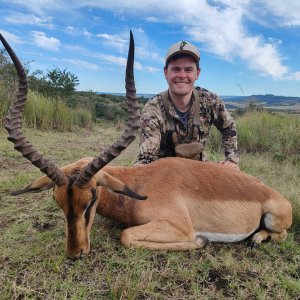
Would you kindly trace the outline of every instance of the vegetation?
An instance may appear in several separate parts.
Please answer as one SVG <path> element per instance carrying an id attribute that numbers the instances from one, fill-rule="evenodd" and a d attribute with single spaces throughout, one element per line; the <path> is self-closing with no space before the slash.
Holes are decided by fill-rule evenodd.
<path id="1" fill-rule="evenodd" d="M 269 156 L 280 161 L 288 158 L 293 160 L 295 162 L 300 162 L 300 155 L 299 151 L 300 147 L 300 118 L 296 116 L 279 114 L 258 110 L 250 110 L 241 117 L 236 117 L 235 119 L 238 133 L 238 141 L 240 150 L 247 153 L 268 153 Z M 215 130 L 213 130 L 210 140 L 210 145 L 213 151 L 220 151 L 219 133 Z"/>
<path id="2" fill-rule="evenodd" d="M 290 200 L 293 206 L 294 222 L 286 241 L 279 243 L 271 242 L 262 244 L 260 248 L 252 250 L 247 247 L 247 241 L 233 244 L 213 243 L 203 249 L 183 252 L 163 251 L 152 251 L 144 249 L 128 249 L 121 246 L 119 238 L 123 226 L 113 221 L 97 216 L 91 235 L 91 252 L 86 258 L 76 261 L 72 261 L 66 258 L 64 250 L 64 224 L 62 212 L 52 200 L 52 190 L 37 194 L 22 195 L 15 197 L 9 196 L 8 192 L 25 186 L 32 180 L 42 175 L 39 171 L 12 149 L 12 144 L 6 140 L 4 130 L 0 131 L 0 158 L 1 162 L 0 177 L 0 233 L 1 237 L 0 250 L 0 289 L 1 299 L 281 299 L 297 299 L 300 292 L 300 241 L 299 164 L 289 158 L 280 161 L 272 158 L 274 153 L 268 151 L 269 139 L 263 138 L 259 140 L 261 144 L 255 154 L 251 154 L 241 148 L 241 168 L 277 190 Z M 82 157 L 95 155 L 120 135 L 120 130 L 112 123 L 101 121 L 101 127 L 95 126 L 92 130 L 80 129 L 75 132 L 40 131 L 35 129 L 26 129 L 26 134 L 33 145 L 59 165 L 64 165 Z M 113 163 L 119 165 L 132 165 L 137 153 L 138 141 L 136 141 Z M 270 137 L 274 136 L 278 128 L 272 114 L 267 116 L 258 114 L 249 124 L 258 123 L 259 116 L 268 128 Z M 245 115 L 238 120 L 239 137 L 243 134 L 243 127 L 239 125 L 249 120 L 250 116 Z M 213 149 L 209 154 L 212 160 L 221 160 L 222 155 Z M 289 126 L 282 126 L 281 131 L 282 135 L 289 134 Z M 292 125 L 290 117 L 283 117 L 279 121 Z M 275 126 L 268 126 L 266 122 L 274 122 Z"/>
<path id="3" fill-rule="evenodd" d="M 212 243 L 203 249 L 183 252 L 165 251 L 152 251 L 144 249 L 128 249 L 121 246 L 119 239 L 123 226 L 97 215 L 91 236 L 91 253 L 84 259 L 73 261 L 66 258 L 64 250 L 64 227 L 63 214 L 52 199 L 52 191 L 46 191 L 39 194 L 28 194 L 12 197 L 9 192 L 26 186 L 34 179 L 42 175 L 40 171 L 13 149 L 13 145 L 6 138 L 7 134 L 1 125 L 0 132 L 0 268 L 0 299 L 175 299 L 298 299 L 300 292 L 300 249 L 299 148 L 299 117 L 274 114 L 253 107 L 236 117 L 241 155 L 241 169 L 266 183 L 280 192 L 291 201 L 293 208 L 293 224 L 286 241 L 279 243 L 263 243 L 260 248 L 249 250 L 246 241 L 233 244 Z M 91 92 L 73 92 L 69 95 L 48 95 L 33 86 L 44 83 L 32 79 L 24 120 L 26 136 L 33 145 L 58 165 L 65 165 L 86 156 L 94 156 L 120 136 L 123 117 L 128 113 L 122 96 L 101 95 Z M 15 75 L 7 60 L 0 56 L 4 68 L 0 66 L 0 122 L 2 124 L 15 90 Z M 139 141 L 135 141 L 112 163 L 118 165 L 132 165 L 137 155 Z M 210 140 L 208 157 L 216 162 L 222 159 L 219 134 L 214 130 Z M 98 122 L 91 128 L 92 118 Z"/>
<path id="4" fill-rule="evenodd" d="M 47 76 L 37 77 L 42 73 L 38 71 L 32 74 L 28 75 L 29 86 L 30 88 L 24 114 L 24 118 L 25 124 L 29 127 L 36 128 L 44 130 L 49 129 L 61 131 L 70 131 L 77 127 L 83 127 L 88 128 L 92 126 L 93 122 L 91 112 L 81 107 L 70 107 L 67 99 L 71 99 L 75 91 L 75 86 L 79 84 L 76 76 L 65 70 L 62 71 L 57 68 L 48 72 Z M 1 99 L 0 106 L 0 125 L 3 126 L 10 104 L 16 96 L 17 81 L 15 68 L 2 50 L 0 53 L 0 95 Z"/>
<path id="5" fill-rule="evenodd" d="M 36 128 L 40 129 L 45 130 L 72 131 L 75 126 L 78 127 L 90 128 L 93 124 L 91 112 L 83 109 L 69 109 L 66 105 L 62 100 L 58 99 L 51 99 L 44 97 L 39 94 L 30 91 L 28 97 L 28 102 L 27 102 L 24 114 L 25 123 L 28 127 L 32 128 Z"/>
<path id="6" fill-rule="evenodd" d="M 109 120 L 110 121 L 123 120 L 127 115 L 127 106 L 124 100 L 124 96 L 120 96 L 107 94 L 98 94 L 92 91 L 86 92 L 81 92 L 75 91 L 75 87 L 79 84 L 78 77 L 66 70 L 55 69 L 49 71 L 45 77 L 42 72 L 38 70 L 31 73 L 27 70 L 28 83 L 30 90 L 24 118 L 28 126 L 41 129 L 66 130 L 71 130 L 77 127 L 90 127 L 93 122 L 99 119 Z M 17 83 L 16 73 L 13 65 L 3 51 L 0 54 L 0 95 L 1 99 L 0 108 L 0 125 L 4 125 L 4 120 L 11 102 L 15 95 Z M 144 103 L 145 99 L 141 96 L 140 103 Z"/>
<path id="7" fill-rule="evenodd" d="M 77 77 L 73 74 L 67 71 L 66 69 L 62 70 L 56 67 L 56 68 L 47 72 L 46 76 L 43 75 L 43 72 L 38 70 L 29 75 L 28 78 L 29 85 L 32 90 L 36 91 L 45 96 L 50 97 L 58 97 L 62 98 L 66 100 L 73 95 L 75 91 L 75 87 L 79 85 L 79 81 Z"/>

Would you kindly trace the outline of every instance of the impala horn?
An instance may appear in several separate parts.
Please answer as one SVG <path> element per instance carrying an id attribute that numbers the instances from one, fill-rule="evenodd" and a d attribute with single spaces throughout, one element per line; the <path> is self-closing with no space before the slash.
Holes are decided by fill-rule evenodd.
<path id="1" fill-rule="evenodd" d="M 59 186 L 61 186 L 67 183 L 68 179 L 64 173 L 52 163 L 42 155 L 38 153 L 28 141 L 22 131 L 22 116 L 27 98 L 28 87 L 26 74 L 22 65 L 19 59 L 10 46 L 0 33 L 0 39 L 5 48 L 12 60 L 17 72 L 19 78 L 18 89 L 16 98 L 11 105 L 9 114 L 6 118 L 5 128 L 8 132 L 8 140 L 14 143 L 14 148 L 18 151 L 34 165 L 40 169 L 44 173 L 56 184 Z"/>
<path id="2" fill-rule="evenodd" d="M 79 175 L 74 184 L 80 187 L 84 186 L 92 177 L 95 174 L 106 165 L 115 158 L 135 139 L 135 135 L 139 127 L 139 106 L 136 95 L 136 91 L 134 79 L 134 74 L 133 70 L 134 64 L 134 41 L 133 36 L 130 30 L 130 42 L 127 61 L 125 82 L 126 94 L 128 109 L 128 114 L 129 114 L 127 122 L 126 122 L 124 131 L 120 138 L 109 147 L 92 160 L 87 166 Z"/>

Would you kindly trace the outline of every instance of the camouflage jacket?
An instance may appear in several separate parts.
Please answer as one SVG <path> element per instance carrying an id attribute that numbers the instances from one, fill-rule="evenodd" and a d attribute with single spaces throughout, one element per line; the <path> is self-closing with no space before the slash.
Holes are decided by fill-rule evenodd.
<path id="1" fill-rule="evenodd" d="M 160 94 L 147 102 L 143 110 L 140 121 L 141 130 L 140 139 L 140 150 L 135 165 L 140 164 L 146 164 L 163 157 L 176 156 L 174 145 L 167 121 L 166 112 Z M 218 96 L 203 88 L 196 87 L 200 97 L 200 142 L 205 148 L 212 124 L 221 132 L 222 138 L 222 143 L 226 160 L 238 163 L 237 139 L 235 123 L 226 109 L 224 103 Z M 193 126 L 193 108 L 194 96 L 192 96 L 187 129 L 179 118 L 173 106 L 170 106 L 170 113 L 174 120 L 176 130 L 179 140 L 185 143 L 191 139 L 191 133 Z"/>

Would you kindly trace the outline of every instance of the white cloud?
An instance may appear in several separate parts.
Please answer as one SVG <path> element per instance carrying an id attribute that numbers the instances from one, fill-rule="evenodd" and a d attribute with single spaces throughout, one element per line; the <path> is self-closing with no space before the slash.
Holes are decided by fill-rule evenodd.
<path id="1" fill-rule="evenodd" d="M 300 1 L 298 0 L 281 1 L 275 0 L 258 0 L 257 2 L 261 4 L 264 8 L 267 11 L 278 18 L 277 21 L 277 26 L 300 26 Z"/>
<path id="2" fill-rule="evenodd" d="M 80 28 L 69 25 L 64 28 L 64 31 L 70 35 L 75 36 L 82 35 L 87 38 L 91 38 L 93 35 L 94 34 L 90 32 L 84 28 Z"/>
<path id="3" fill-rule="evenodd" d="M 34 41 L 38 47 L 42 48 L 47 50 L 58 51 L 60 47 L 60 41 L 56 38 L 48 36 L 46 33 L 39 31 L 32 31 L 31 33 L 33 37 Z"/>
<path id="4" fill-rule="evenodd" d="M 56 26 L 52 23 L 52 17 L 48 16 L 43 16 L 45 17 L 41 18 L 33 14 L 15 13 L 12 14 L 7 16 L 4 19 L 7 23 L 19 25 L 32 25 L 42 27 L 46 27 L 50 29 L 52 29 Z"/>
<path id="5" fill-rule="evenodd" d="M 100 54 L 95 54 L 95 58 L 96 57 L 109 63 L 112 63 L 121 66 L 126 66 L 127 59 L 123 57 L 110 55 Z"/>
<path id="6" fill-rule="evenodd" d="M 284 65 L 282 57 L 279 52 L 276 44 L 265 39 L 260 36 L 249 33 L 244 25 L 253 6 L 253 1 L 248 0 L 244 1 L 240 0 L 231 1 L 227 0 L 214 1 L 196 0 L 169 0 L 161 1 L 157 0 L 147 1 L 130 0 L 100 1 L 83 1 L 77 2 L 77 5 L 86 5 L 93 6 L 112 10 L 116 9 L 123 12 L 147 19 L 150 21 L 169 23 L 181 25 L 186 34 L 190 36 L 192 42 L 201 43 L 201 48 L 218 56 L 226 60 L 233 61 L 237 59 L 242 59 L 250 68 L 268 76 L 278 79 L 282 78 L 289 72 L 288 68 Z M 300 11 L 299 8 L 296 13 L 288 13 L 292 9 L 286 3 L 278 4 L 280 2 L 273 0 L 256 0 L 260 5 L 266 9 L 268 13 L 284 18 L 285 22 L 296 22 Z M 151 56 L 151 52 L 143 51 L 151 48 L 143 47 L 143 49 L 137 50 L 137 54 L 147 57 Z M 295 0 L 291 5 L 293 9 L 297 9 L 300 2 Z M 124 47 L 124 40 L 121 45 Z M 134 7 L 134 12 L 130 9 Z"/>
<path id="7" fill-rule="evenodd" d="M 72 35 L 76 32 L 76 28 L 73 26 L 68 25 L 68 26 L 65 27 L 65 32 L 69 33 L 67 34 L 72 34 Z"/>
<path id="8" fill-rule="evenodd" d="M 152 23 L 159 23 L 160 21 L 160 19 L 156 17 L 152 16 L 148 17 L 146 19 L 147 22 Z"/>
<path id="9" fill-rule="evenodd" d="M 51 0 L 38 1 L 32 0 L 25 1 L 19 0 L 12 0 L 10 2 L 25 6 L 37 14 L 47 15 L 47 11 L 75 11 L 84 8 L 99 8 L 110 11 L 121 18 L 125 16 L 128 20 L 130 17 L 141 18 L 150 22 L 158 22 L 172 24 L 176 24 L 177 27 L 181 26 L 182 30 L 190 37 L 191 41 L 205 50 L 216 55 L 225 60 L 232 61 L 241 59 L 249 68 L 277 79 L 286 78 L 290 73 L 278 48 L 279 44 L 267 37 L 263 37 L 249 32 L 246 27 L 246 21 L 250 19 L 267 24 L 269 16 L 276 26 L 300 26 L 300 0 L 291 0 L 287 2 L 275 0 L 194 0 L 142 0 L 116 0 L 112 1 L 102 0 L 77 0 L 73 1 Z M 97 35 L 106 46 L 116 49 L 123 54 L 127 52 L 128 38 L 122 35 L 113 35 L 105 33 L 101 33 Z M 142 46 L 139 50 L 137 46 L 137 53 L 141 58 L 157 60 L 160 56 L 149 50 L 156 47 L 149 43 L 136 43 Z M 59 41 L 45 35 L 38 35 L 39 47 L 59 49 Z M 117 58 L 115 63 L 122 62 Z M 296 74 L 293 78 L 298 78 Z"/>
<path id="10" fill-rule="evenodd" d="M 289 80 L 300 81 L 300 72 L 294 72 L 296 73 L 291 73 L 286 76 L 287 77 L 283 79 Z"/>
<path id="11" fill-rule="evenodd" d="M 288 68 L 284 66 L 281 62 L 282 60 L 273 45 L 269 43 L 265 43 L 261 42 L 259 38 L 255 37 L 249 37 L 247 38 L 243 38 L 243 44 L 240 45 L 241 53 L 241 57 L 246 61 L 252 63 L 248 66 L 252 69 L 260 71 L 264 74 L 269 75 L 277 79 L 283 78 L 286 73 L 288 72 Z"/>
<path id="12" fill-rule="evenodd" d="M 117 65 L 122 67 L 126 67 L 127 59 L 128 58 L 123 57 L 110 55 L 100 54 L 95 54 L 92 56 L 96 57 L 101 60 L 109 63 L 110 64 Z M 158 69 L 150 66 L 143 66 L 139 61 L 135 60 L 134 65 L 134 67 L 136 70 L 149 72 L 152 73 L 159 71 Z"/>
<path id="13" fill-rule="evenodd" d="M 63 61 L 70 63 L 74 65 L 79 66 L 86 69 L 95 70 L 99 69 L 99 67 L 95 64 L 91 63 L 78 59 L 63 59 Z"/>
<path id="14" fill-rule="evenodd" d="M 21 44 L 25 42 L 19 37 L 17 36 L 16 35 L 4 30 L 0 29 L 0 32 L 3 36 L 8 42 L 8 43 L 17 44 Z"/>
<path id="15" fill-rule="evenodd" d="M 127 51 L 128 45 L 128 37 L 126 37 L 126 38 L 120 35 L 113 35 L 105 33 L 100 33 L 102 34 L 96 34 L 97 37 L 100 38 L 105 45 L 112 48 L 113 49 L 117 49 L 120 53 L 124 53 Z"/>
<path id="16" fill-rule="evenodd" d="M 162 70 L 154 67 L 148 66 L 147 67 L 146 65 L 145 70 L 151 73 L 161 72 L 160 71 Z"/>
<path id="17" fill-rule="evenodd" d="M 30 11 L 31 11 L 38 15 L 43 16 L 49 11 L 57 11 L 68 10 L 68 6 L 65 1 L 61 0 L 24 0 L 9 0 L 10 4 L 14 4 L 25 7 Z"/>
<path id="18" fill-rule="evenodd" d="M 146 60 L 150 60 L 164 64 L 164 60 L 157 52 L 152 50 L 156 48 L 146 35 L 142 27 L 132 28 L 135 38 L 135 53 L 137 59 Z M 102 40 L 102 44 L 106 45 L 110 49 L 116 50 L 123 55 L 127 54 L 128 48 L 128 32 L 127 30 L 117 35 L 113 35 L 106 33 L 97 34 L 96 36 Z M 146 67 L 138 66 L 136 62 L 135 65 L 136 69 L 141 70 L 146 70 Z M 149 67 L 148 70 L 149 72 L 153 72 L 154 68 Z M 119 62 L 119 59 L 115 60 Z"/>
<path id="19" fill-rule="evenodd" d="M 85 29 L 83 29 L 83 34 L 86 38 L 90 38 L 94 35 L 92 33 Z"/>

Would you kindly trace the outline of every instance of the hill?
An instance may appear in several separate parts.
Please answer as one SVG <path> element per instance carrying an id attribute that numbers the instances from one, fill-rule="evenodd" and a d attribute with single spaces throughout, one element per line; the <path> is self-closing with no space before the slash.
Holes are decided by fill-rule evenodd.
<path id="1" fill-rule="evenodd" d="M 287 113 L 291 113 L 298 114 L 300 113 L 300 97 L 294 97 L 280 96 L 271 94 L 267 94 L 263 95 L 259 94 L 258 95 L 242 96 L 221 96 L 225 103 L 227 108 L 233 110 L 247 107 L 250 103 L 254 103 L 257 105 L 272 111 L 283 111 Z M 142 93 L 137 95 L 141 102 L 146 101 L 150 99 L 156 95 L 154 94 L 144 94 Z M 125 96 L 125 93 L 116 93 L 100 92 L 96 92 L 96 94 L 104 96 Z"/>
<path id="2" fill-rule="evenodd" d="M 267 95 L 262 95 L 240 96 L 222 96 L 222 98 L 226 104 L 227 108 L 232 109 L 242 108 L 246 107 L 250 103 L 254 103 L 270 110 L 278 111 L 279 110 L 291 113 L 300 113 L 300 97 L 293 97 L 279 96 L 271 94 L 265 94 Z"/>

